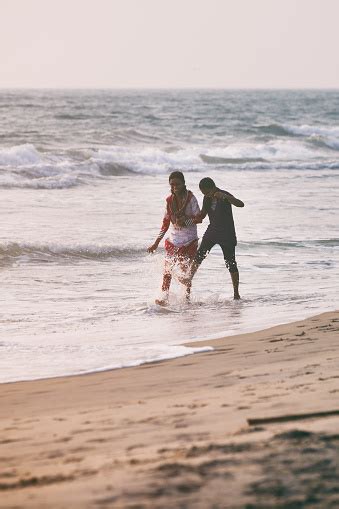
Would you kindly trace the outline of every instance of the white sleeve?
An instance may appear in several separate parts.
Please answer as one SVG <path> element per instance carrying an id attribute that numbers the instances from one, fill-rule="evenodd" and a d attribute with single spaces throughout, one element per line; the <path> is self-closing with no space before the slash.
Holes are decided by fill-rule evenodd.
<path id="1" fill-rule="evenodd" d="M 193 216 L 195 216 L 200 213 L 200 208 L 197 200 L 195 196 L 193 194 L 192 197 L 190 201 L 190 207 L 192 215 Z"/>

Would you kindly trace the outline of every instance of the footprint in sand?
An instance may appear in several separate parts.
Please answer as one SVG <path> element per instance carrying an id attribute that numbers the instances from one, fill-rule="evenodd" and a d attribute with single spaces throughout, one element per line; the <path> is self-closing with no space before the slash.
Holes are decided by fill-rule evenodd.
<path id="1" fill-rule="evenodd" d="M 17 472 L 15 469 L 10 471 L 5 471 L 0 474 L 0 477 L 3 478 L 12 478 L 17 476 Z"/>
<path id="2" fill-rule="evenodd" d="M 187 405 L 187 408 L 192 409 L 200 408 L 208 406 L 208 403 L 195 403 Z"/>
<path id="3" fill-rule="evenodd" d="M 80 463 L 84 459 L 83 457 L 79 457 L 73 456 L 75 457 L 70 457 L 66 458 L 63 462 L 64 464 L 75 463 Z"/>
<path id="4" fill-rule="evenodd" d="M 71 441 L 73 437 L 71 436 L 65 436 L 67 437 L 62 437 L 56 440 L 55 439 L 55 443 L 63 443 Z"/>
<path id="5" fill-rule="evenodd" d="M 59 450 L 55 450 L 48 453 L 46 457 L 49 459 L 53 459 L 57 458 L 65 456 L 64 455 L 64 453 Z M 41 455 L 44 457 L 45 457 L 45 454 Z"/>
<path id="6" fill-rule="evenodd" d="M 101 443 L 110 442 L 111 440 L 111 438 L 95 438 L 93 439 L 87 440 L 87 443 Z"/>

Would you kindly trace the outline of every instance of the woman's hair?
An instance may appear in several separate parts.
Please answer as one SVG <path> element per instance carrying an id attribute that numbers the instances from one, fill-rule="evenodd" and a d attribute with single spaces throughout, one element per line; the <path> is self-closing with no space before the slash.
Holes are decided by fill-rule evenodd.
<path id="1" fill-rule="evenodd" d="M 207 177 L 205 177 L 200 181 L 199 186 L 200 189 L 212 189 L 215 187 L 215 183 L 214 182 L 211 178 Z"/>
<path id="2" fill-rule="evenodd" d="M 185 179 L 183 173 L 180 171 L 173 171 L 169 176 L 169 181 L 174 178 L 176 178 L 180 180 L 184 183 L 185 183 Z"/>

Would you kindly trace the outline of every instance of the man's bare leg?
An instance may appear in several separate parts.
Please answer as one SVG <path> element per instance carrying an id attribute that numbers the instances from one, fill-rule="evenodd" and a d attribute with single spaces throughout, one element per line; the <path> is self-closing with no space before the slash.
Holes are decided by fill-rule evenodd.
<path id="1" fill-rule="evenodd" d="M 234 298 L 235 300 L 239 300 L 240 299 L 239 290 L 239 272 L 237 271 L 235 272 L 230 272 L 234 291 Z"/>

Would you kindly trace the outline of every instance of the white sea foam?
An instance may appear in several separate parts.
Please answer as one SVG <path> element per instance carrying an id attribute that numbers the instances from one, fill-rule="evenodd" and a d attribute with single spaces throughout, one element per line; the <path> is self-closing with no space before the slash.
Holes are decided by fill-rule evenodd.
<path id="1" fill-rule="evenodd" d="M 169 153 L 156 147 L 143 147 L 137 148 L 112 146 L 100 150 L 92 157 L 92 161 L 99 164 L 105 162 L 112 162 L 122 164 L 131 170 L 137 172 L 149 174 L 166 173 L 170 168 L 180 167 L 189 170 L 199 169 L 201 165 L 201 161 L 199 157 L 199 148 L 194 147 Z"/>
<path id="2" fill-rule="evenodd" d="M 17 381 L 23 381 L 47 378 L 51 376 L 67 376 L 98 372 L 128 367 L 133 367 L 174 358 L 184 357 L 192 354 L 213 351 L 213 347 L 208 346 L 200 347 L 188 347 L 181 345 L 145 345 L 141 346 L 135 345 L 130 349 L 127 345 L 122 348 L 107 346 L 107 342 L 97 343 L 95 347 L 91 346 L 92 342 L 90 338 L 82 336 L 79 342 L 79 337 L 74 337 L 70 344 L 69 337 L 60 338 L 54 335 L 49 341 L 47 336 L 43 349 L 28 338 L 26 344 L 27 353 L 23 347 L 19 349 L 12 348 L 8 344 L 8 349 L 17 362 L 9 368 L 0 370 L 0 383 L 7 383 Z M 28 353 L 32 357 L 28 368 L 25 358 Z M 71 355 L 72 359 L 71 365 L 65 359 Z M 2 363 L 0 358 L 0 368 L 2 367 Z"/>
<path id="3" fill-rule="evenodd" d="M 208 164 L 241 164 L 245 166 L 249 164 L 256 168 L 266 167 L 265 163 L 271 163 L 295 161 L 296 162 L 307 161 L 324 156 L 320 148 L 307 146 L 304 142 L 300 142 L 296 140 L 276 140 L 265 143 L 243 142 L 231 143 L 226 146 L 216 146 L 212 147 L 200 146 L 192 146 L 173 152 L 169 152 L 156 147 L 139 148 L 123 147 L 108 147 L 99 151 L 93 155 L 91 160 L 99 165 L 108 162 L 119 164 L 135 172 L 149 174 L 166 173 L 175 168 L 180 168 L 185 171 L 204 171 Z"/>
<path id="4" fill-rule="evenodd" d="M 264 143 L 237 143 L 231 144 L 225 147 L 214 148 L 207 151 L 207 155 L 217 157 L 233 159 L 248 159 L 253 158 L 262 159 L 275 162 L 275 161 L 302 160 L 309 159 L 317 155 L 314 150 L 297 141 L 291 140 L 277 140 Z"/>
<path id="5" fill-rule="evenodd" d="M 309 137 L 312 141 L 312 139 L 320 141 L 325 145 L 332 149 L 339 150 L 339 126 L 315 126 L 307 125 L 297 126 L 287 125 L 283 125 L 284 129 L 288 132 L 295 135 Z"/>
<path id="6" fill-rule="evenodd" d="M 82 183 L 84 178 L 100 178 L 100 171 L 96 166 L 88 162 L 88 151 L 84 151 L 84 160 L 79 160 L 79 157 L 75 158 L 66 153 L 62 155 L 50 153 L 41 153 L 31 144 L 26 144 L 0 150 L 0 167 L 2 167 L 2 171 L 0 175 L 0 187 L 5 188 L 54 189 L 64 189 L 73 187 Z"/>
<path id="7" fill-rule="evenodd" d="M 339 126 L 318 126 L 306 125 L 297 126 L 285 124 L 281 124 L 283 128 L 290 133 L 302 136 L 311 136 L 316 135 L 339 138 Z"/>
<path id="8" fill-rule="evenodd" d="M 79 185 L 79 179 L 76 175 L 64 174 L 59 174 L 52 176 L 48 175 L 44 177 L 36 174 L 38 169 L 35 166 L 29 176 L 25 175 L 11 174 L 9 173 L 0 175 L 0 187 L 6 189 L 18 188 L 25 189 L 66 189 Z"/>
<path id="9" fill-rule="evenodd" d="M 0 166 L 22 166 L 36 164 L 41 161 L 41 156 L 34 146 L 35 145 L 29 144 L 21 145 L 0 149 Z"/>

